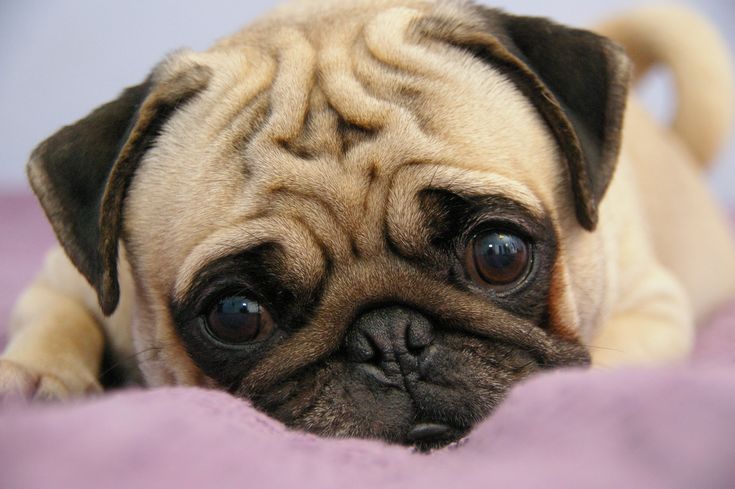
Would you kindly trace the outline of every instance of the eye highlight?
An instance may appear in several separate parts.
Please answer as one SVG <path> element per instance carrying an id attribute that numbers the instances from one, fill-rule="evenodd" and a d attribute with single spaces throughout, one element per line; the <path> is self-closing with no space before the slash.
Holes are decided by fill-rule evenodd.
<path id="1" fill-rule="evenodd" d="M 526 276 L 530 267 L 531 257 L 531 245 L 523 238 L 511 232 L 496 229 L 492 229 L 478 234 L 470 241 L 465 251 L 465 266 L 471 277 L 476 284 L 484 287 L 501 288 L 509 286 L 517 282 Z"/>
<path id="2" fill-rule="evenodd" d="M 215 339 L 225 344 L 240 345 L 263 340 L 271 336 L 275 328 L 275 324 L 270 314 L 258 301 L 242 296 L 230 296 L 221 299 L 210 309 L 205 318 L 208 333 Z"/>

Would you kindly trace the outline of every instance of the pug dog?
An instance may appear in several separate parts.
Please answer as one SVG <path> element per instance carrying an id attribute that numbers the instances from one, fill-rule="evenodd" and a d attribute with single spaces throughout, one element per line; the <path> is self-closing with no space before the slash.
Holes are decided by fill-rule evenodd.
<path id="1" fill-rule="evenodd" d="M 431 449 L 459 439 L 495 408 L 512 386 L 534 373 L 556 368 L 660 363 L 685 358 L 692 345 L 695 323 L 735 293 L 735 249 L 726 221 L 707 190 L 701 171 L 726 135 L 734 104 L 732 78 L 723 44 L 705 20 L 677 7 L 638 10 L 600 26 L 598 34 L 465 2 L 418 0 L 293 1 L 202 53 L 183 50 L 169 55 L 146 80 L 40 144 L 29 159 L 28 176 L 59 240 L 35 282 L 22 294 L 11 320 L 13 333 L 0 362 L 0 390 L 38 398 L 63 398 L 96 392 L 123 379 L 151 386 L 182 385 L 225 389 L 293 428 L 328 436 L 363 437 Z M 672 67 L 679 91 L 679 110 L 672 128 L 660 127 L 628 93 L 629 83 L 659 61 Z"/>

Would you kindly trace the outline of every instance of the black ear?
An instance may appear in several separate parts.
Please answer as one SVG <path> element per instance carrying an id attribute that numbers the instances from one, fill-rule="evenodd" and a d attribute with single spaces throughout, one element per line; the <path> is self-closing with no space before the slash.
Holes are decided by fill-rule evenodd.
<path id="1" fill-rule="evenodd" d="M 118 243 L 122 226 L 122 204 L 133 175 L 146 151 L 150 148 L 163 125 L 176 107 L 184 102 L 204 87 L 208 79 L 206 70 L 199 67 L 165 81 L 159 81 L 155 73 L 144 83 L 127 89 L 115 100 L 100 107 L 78 122 L 63 128 L 39 145 L 32 153 L 27 169 L 30 182 L 61 244 L 76 267 L 96 290 L 102 311 L 108 315 L 115 311 L 119 298 L 119 285 L 117 279 L 117 263 Z"/>
<path id="2" fill-rule="evenodd" d="M 591 231 L 597 223 L 597 208 L 607 189 L 615 169 L 621 143 L 623 118 L 630 75 L 630 63 L 622 48 L 608 39 L 588 31 L 566 27 L 542 18 L 514 16 L 495 11 L 498 21 L 507 35 L 505 41 L 510 51 L 526 64 L 551 92 L 571 125 L 574 134 L 567 134 L 565 128 L 560 128 L 552 116 L 546 120 L 557 125 L 555 134 L 568 161 L 578 218 L 581 224 Z M 555 111 L 556 107 L 547 107 L 541 111 Z M 550 101 L 542 100 L 537 103 L 550 105 Z"/>
<path id="3" fill-rule="evenodd" d="M 452 25 L 445 20 L 429 19 L 424 26 L 423 33 L 431 37 L 439 38 L 482 58 L 509 77 L 540 113 L 554 136 L 567 163 L 578 222 L 588 230 L 595 229 L 598 218 L 598 206 L 604 195 L 612 177 L 619 153 L 630 72 L 630 63 L 622 48 L 608 39 L 587 31 L 566 27 L 543 18 L 513 16 L 498 10 L 476 6 L 481 25 Z"/>

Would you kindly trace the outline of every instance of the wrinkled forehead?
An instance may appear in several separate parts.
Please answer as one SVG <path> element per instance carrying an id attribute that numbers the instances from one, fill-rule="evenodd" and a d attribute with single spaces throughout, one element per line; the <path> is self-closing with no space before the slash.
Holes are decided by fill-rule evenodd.
<path id="1" fill-rule="evenodd" d="M 306 256 L 310 243 L 325 247 L 338 259 L 382 252 L 387 223 L 393 229 L 416 227 L 419 217 L 417 194 L 425 188 L 444 189 L 464 195 L 500 195 L 518 202 L 533 212 L 555 208 L 553 191 L 562 177 L 556 148 L 535 110 L 502 73 L 456 48 L 418 38 L 411 30 L 421 11 L 398 7 L 363 19 L 358 17 L 324 30 L 293 26 L 274 27 L 225 41 L 209 53 L 190 55 L 212 68 L 213 76 L 207 89 L 173 116 L 136 175 L 126 208 L 127 237 L 137 252 L 156 260 L 155 270 L 178 270 L 184 262 L 193 271 L 200 262 L 263 241 L 297 240 Z"/>

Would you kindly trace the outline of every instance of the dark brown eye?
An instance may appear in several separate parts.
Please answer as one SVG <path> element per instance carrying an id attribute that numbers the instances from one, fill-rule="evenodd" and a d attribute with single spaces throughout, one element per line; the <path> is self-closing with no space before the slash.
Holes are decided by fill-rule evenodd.
<path id="1" fill-rule="evenodd" d="M 268 338 L 274 330 L 274 322 L 267 310 L 256 301 L 243 296 L 234 296 L 221 299 L 208 313 L 206 320 L 209 331 L 217 340 L 229 344 L 242 344 L 262 340 Z"/>
<path id="2" fill-rule="evenodd" d="M 500 287 L 510 285 L 524 277 L 528 270 L 530 259 L 530 253 L 529 246 L 524 239 L 511 233 L 498 230 L 490 230 L 477 235 L 466 249 L 465 264 L 472 278 L 479 285 Z"/>

